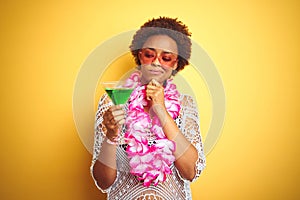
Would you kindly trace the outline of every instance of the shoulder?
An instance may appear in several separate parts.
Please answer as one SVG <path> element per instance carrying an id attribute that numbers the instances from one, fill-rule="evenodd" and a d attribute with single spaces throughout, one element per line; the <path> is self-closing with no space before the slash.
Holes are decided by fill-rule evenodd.
<path id="1" fill-rule="evenodd" d="M 104 93 L 100 98 L 98 102 L 98 108 L 103 105 L 107 104 L 111 104 L 112 103 L 110 99 L 106 93 Z"/>
<path id="2" fill-rule="evenodd" d="M 198 115 L 199 112 L 197 103 L 194 97 L 190 95 L 185 94 L 181 94 L 179 98 L 181 108 L 180 111 L 180 115 L 183 116 Z"/>
<path id="3" fill-rule="evenodd" d="M 195 106 L 196 104 L 194 97 L 193 97 L 190 95 L 184 94 L 180 94 L 180 95 L 179 99 L 181 106 L 186 107 Z"/>

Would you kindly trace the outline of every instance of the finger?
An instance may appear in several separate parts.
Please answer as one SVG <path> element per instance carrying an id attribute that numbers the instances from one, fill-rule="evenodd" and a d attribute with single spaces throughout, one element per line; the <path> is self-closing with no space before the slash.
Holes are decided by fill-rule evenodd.
<path id="1" fill-rule="evenodd" d="M 150 101 L 153 99 L 148 95 L 147 94 L 146 98 L 149 102 Z"/>
<path id="2" fill-rule="evenodd" d="M 105 115 L 103 120 L 105 124 L 110 124 L 114 118 L 114 116 L 110 113 L 109 113 Z"/>
<path id="3" fill-rule="evenodd" d="M 147 100 L 150 100 L 148 101 L 152 100 L 153 91 L 151 90 L 146 90 L 146 96 Z"/>
<path id="4" fill-rule="evenodd" d="M 146 91 L 147 90 L 156 90 L 158 87 L 159 86 L 151 85 L 147 85 Z"/>
<path id="5" fill-rule="evenodd" d="M 158 86 L 148 85 L 146 89 L 146 92 L 157 92 L 155 91 L 163 92 L 164 90 L 165 89 L 161 86 Z"/>
<path id="6" fill-rule="evenodd" d="M 112 125 L 115 125 L 116 123 L 115 117 L 114 119 L 113 117 L 110 121 L 111 126 Z"/>
<path id="7" fill-rule="evenodd" d="M 115 105 L 110 107 L 109 110 L 111 112 L 118 110 L 123 110 L 124 106 L 123 104 L 118 104 L 120 105 Z"/>
<path id="8" fill-rule="evenodd" d="M 155 86 L 159 86 L 160 85 L 158 81 L 154 79 L 153 79 L 148 83 L 151 85 Z"/>
<path id="9" fill-rule="evenodd" d="M 155 79 L 151 79 L 151 81 L 147 84 L 149 85 L 153 85 L 153 80 Z"/>
<path id="10" fill-rule="evenodd" d="M 112 124 L 108 124 L 104 126 L 106 126 L 106 128 L 111 135 L 117 135 L 119 127 L 118 124 L 114 124 L 116 123 Z"/>
<path id="11" fill-rule="evenodd" d="M 115 117 L 115 122 L 116 124 L 120 124 L 120 121 L 125 119 L 125 116 L 124 115 L 120 115 L 120 116 Z"/>
<path id="12" fill-rule="evenodd" d="M 117 132 L 118 126 L 114 124 L 107 124 L 106 127 L 110 136 L 115 135 L 117 135 Z"/>
<path id="13" fill-rule="evenodd" d="M 159 89 L 158 88 L 157 86 L 148 85 L 146 89 L 146 94 L 152 94 Z"/>
<path id="14" fill-rule="evenodd" d="M 152 99 L 158 97 L 158 96 L 160 93 L 160 91 L 156 90 L 148 90 L 150 91 L 146 91 L 146 96 L 148 99 L 149 100 L 154 100 Z"/>
<path id="15" fill-rule="evenodd" d="M 152 84 L 155 86 L 160 86 L 159 82 L 154 79 L 152 79 Z"/>
<path id="16" fill-rule="evenodd" d="M 120 125 L 126 124 L 125 123 L 125 119 L 126 118 L 122 119 L 117 123 Z"/>
<path id="17" fill-rule="evenodd" d="M 149 88 L 147 87 L 146 91 L 146 95 L 152 97 L 158 96 L 160 92 L 161 94 L 163 91 L 163 89 L 161 88 L 155 87 L 157 86 L 154 86 L 150 87 Z"/>
<path id="18" fill-rule="evenodd" d="M 125 115 L 125 114 L 124 110 L 116 110 L 112 112 L 113 117 L 116 118 L 116 117 Z"/>
<path id="19" fill-rule="evenodd" d="M 112 110 L 111 112 L 109 108 L 105 113 L 104 112 L 103 118 L 109 120 L 113 117 L 112 112 Z"/>
<path id="20" fill-rule="evenodd" d="M 117 119 L 116 121 L 115 116 L 111 115 L 113 114 L 109 112 L 109 114 L 108 112 L 104 118 L 103 122 L 104 124 L 107 128 L 111 128 L 112 130 L 112 127 L 107 127 L 110 125 L 116 125 L 117 123 Z"/>

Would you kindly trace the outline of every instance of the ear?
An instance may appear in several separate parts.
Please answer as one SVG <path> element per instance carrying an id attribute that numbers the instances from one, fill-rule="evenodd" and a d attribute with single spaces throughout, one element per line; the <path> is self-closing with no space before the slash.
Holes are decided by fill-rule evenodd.
<path id="1" fill-rule="evenodd" d="M 138 57 L 140 64 L 141 62 L 141 53 L 142 53 L 139 49 L 138 53 Z"/>

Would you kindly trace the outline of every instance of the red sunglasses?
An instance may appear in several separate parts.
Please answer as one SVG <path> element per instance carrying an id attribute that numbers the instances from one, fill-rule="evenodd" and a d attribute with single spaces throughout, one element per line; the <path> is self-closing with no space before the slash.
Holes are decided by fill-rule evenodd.
<path id="1" fill-rule="evenodd" d="M 175 63 L 177 60 L 177 54 L 175 54 L 171 52 L 162 51 L 160 54 L 158 54 L 156 49 L 152 48 L 143 48 L 145 49 L 141 49 L 139 53 L 142 64 L 149 64 L 153 63 L 158 57 L 158 60 L 162 66 L 171 67 L 173 67 Z"/>

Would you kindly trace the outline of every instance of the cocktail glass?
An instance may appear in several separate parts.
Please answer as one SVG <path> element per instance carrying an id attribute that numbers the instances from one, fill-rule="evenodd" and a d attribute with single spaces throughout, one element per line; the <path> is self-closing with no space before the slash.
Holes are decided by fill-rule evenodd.
<path id="1" fill-rule="evenodd" d="M 126 84 L 126 82 L 124 81 L 111 81 L 107 82 L 103 82 L 101 83 L 105 90 L 108 95 L 112 101 L 115 105 L 124 104 L 127 102 L 131 94 L 135 87 L 135 85 L 133 84 Z M 108 143 L 114 144 L 118 144 L 120 142 L 120 138 L 118 135 L 118 137 L 114 139 L 114 141 L 107 140 Z M 121 128 L 119 124 L 118 126 L 119 132 L 121 132 L 122 126 Z"/>
<path id="2" fill-rule="evenodd" d="M 105 90 L 108 95 L 112 101 L 115 105 L 124 104 L 127 102 L 134 88 L 134 85 L 127 86 L 125 81 L 110 81 L 108 82 L 103 82 L 101 83 Z"/>

